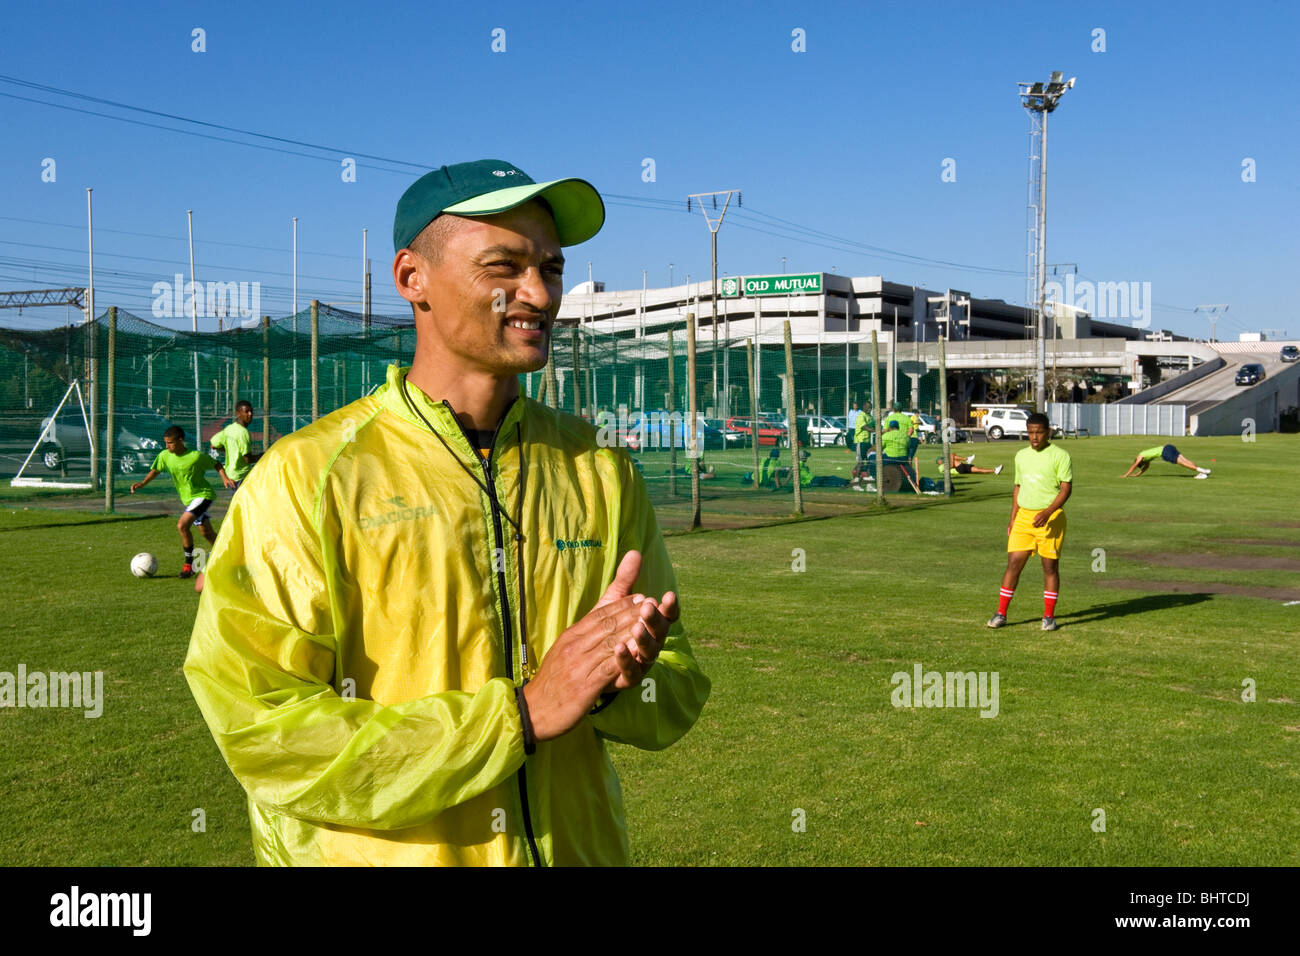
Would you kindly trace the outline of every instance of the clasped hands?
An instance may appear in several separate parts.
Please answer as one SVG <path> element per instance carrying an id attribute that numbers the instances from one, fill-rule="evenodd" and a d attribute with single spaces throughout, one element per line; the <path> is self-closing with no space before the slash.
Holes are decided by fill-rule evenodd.
<path id="1" fill-rule="evenodd" d="M 536 676 L 523 689 L 536 740 L 543 741 L 560 736 L 577 724 L 591 709 L 602 694 L 638 686 L 655 661 L 680 610 L 675 593 L 670 591 L 658 599 L 630 591 L 640 572 L 642 561 L 640 552 L 630 551 L 623 558 L 612 582 L 592 610 L 566 630 L 544 656 Z"/>

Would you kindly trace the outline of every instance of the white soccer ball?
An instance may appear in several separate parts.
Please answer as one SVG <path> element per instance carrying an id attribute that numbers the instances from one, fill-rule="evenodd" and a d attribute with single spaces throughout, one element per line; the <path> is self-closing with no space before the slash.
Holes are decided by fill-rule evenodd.
<path id="1" fill-rule="evenodd" d="M 158 565 L 156 557 L 150 553 L 143 552 L 136 555 L 132 560 L 130 565 L 132 574 L 138 578 L 151 577 L 156 573 Z"/>

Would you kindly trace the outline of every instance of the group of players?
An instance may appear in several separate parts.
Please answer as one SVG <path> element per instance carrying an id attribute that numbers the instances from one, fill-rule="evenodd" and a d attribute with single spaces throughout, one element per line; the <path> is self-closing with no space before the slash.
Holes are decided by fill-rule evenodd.
<path id="1" fill-rule="evenodd" d="M 921 492 L 916 466 L 916 455 L 921 442 L 920 420 L 918 416 L 904 413 L 901 402 L 896 400 L 890 403 L 891 411 L 881 422 L 881 450 L 886 463 L 895 463 L 915 492 Z M 859 411 L 856 402 L 847 419 L 856 450 L 856 461 L 850 482 L 851 489 L 866 492 L 872 476 L 874 454 L 871 449 L 876 422 L 868 410 Z M 1001 474 L 1002 466 L 991 469 L 973 466 L 975 455 L 961 456 L 950 454 L 947 463 L 942 456 L 935 459 L 942 477 L 946 468 L 953 476 L 969 474 Z"/>
<path id="2" fill-rule="evenodd" d="M 1070 454 L 1050 441 L 1051 429 L 1047 416 L 1036 412 L 1027 419 L 1028 445 L 1016 454 L 1011 513 L 1007 528 L 1007 564 L 1000 587 L 998 607 L 986 626 L 997 629 L 1007 624 L 1007 612 L 1025 565 L 1036 552 L 1041 557 L 1044 576 L 1042 631 L 1058 630 L 1054 612 L 1059 594 L 1059 560 L 1066 533 L 1064 506 L 1074 487 Z M 251 402 L 238 401 L 233 421 L 211 439 L 211 445 L 224 451 L 224 465 L 200 450 L 186 448 L 184 430 L 173 424 L 164 434 L 166 449 L 158 454 L 145 478 L 131 486 L 132 494 L 162 473 L 170 474 L 185 508 L 177 524 L 184 553 L 181 579 L 194 575 L 194 545 L 191 527 L 197 524 L 210 545 L 217 537 L 209 513 L 216 495 L 205 474 L 215 470 L 226 488 L 236 491 L 255 461 L 247 426 L 254 416 Z M 913 463 L 919 443 L 916 419 L 902 412 L 900 403 L 894 402 L 890 413 L 882 422 L 882 449 L 886 459 Z M 1196 465 L 1170 443 L 1140 451 L 1123 478 L 1142 476 L 1156 458 L 1195 471 L 1197 480 L 1208 478 L 1211 470 Z M 868 411 L 858 410 L 851 420 L 858 454 L 850 486 L 862 491 L 869 476 L 869 444 L 876 423 Z M 1001 474 L 1003 465 L 992 469 L 973 467 L 974 454 L 964 457 L 952 454 L 947 464 L 954 474 Z"/>

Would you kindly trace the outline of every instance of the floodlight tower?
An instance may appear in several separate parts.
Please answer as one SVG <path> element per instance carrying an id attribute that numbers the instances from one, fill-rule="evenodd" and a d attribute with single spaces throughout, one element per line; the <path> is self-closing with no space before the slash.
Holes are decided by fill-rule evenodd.
<path id="1" fill-rule="evenodd" d="M 1028 229 L 1029 247 L 1027 261 L 1027 304 L 1033 302 L 1036 342 L 1036 375 L 1035 392 L 1036 410 L 1043 413 L 1046 409 L 1044 310 L 1046 254 L 1046 203 L 1048 115 L 1056 109 L 1064 92 L 1075 85 L 1076 77 L 1064 80 L 1062 71 L 1053 71 L 1047 84 L 1018 82 L 1023 107 L 1029 112 L 1031 123 L 1029 197 L 1030 224 Z"/>

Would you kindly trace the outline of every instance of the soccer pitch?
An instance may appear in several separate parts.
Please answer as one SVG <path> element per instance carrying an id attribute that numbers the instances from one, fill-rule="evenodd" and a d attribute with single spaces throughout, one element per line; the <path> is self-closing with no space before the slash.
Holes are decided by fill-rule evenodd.
<path id="1" fill-rule="evenodd" d="M 1055 633 L 1041 632 L 1042 575 L 1036 558 L 1025 569 L 1005 629 L 988 630 L 1002 570 L 1012 474 L 961 477 L 956 497 L 850 516 L 669 537 L 688 633 L 714 692 L 697 726 L 662 754 L 610 748 L 622 777 L 634 862 L 661 865 L 1295 865 L 1300 863 L 1300 578 L 1300 494 L 1294 473 L 1298 436 L 1269 434 L 1250 442 L 1226 438 L 1180 440 L 1180 450 L 1215 473 L 1208 481 L 1158 461 L 1143 478 L 1120 480 L 1136 452 L 1158 440 L 1140 437 L 1067 440 L 1075 471 Z M 167 577 L 136 581 L 127 571 L 131 556 L 145 549 L 160 556 L 160 575 L 174 575 L 180 559 L 174 518 L 117 518 L 42 508 L 43 500 L 0 498 L 0 589 L 5 630 L 0 671 L 103 671 L 102 715 L 90 720 L 73 708 L 0 708 L 1 865 L 245 865 L 253 862 L 243 792 L 222 762 L 180 671 L 198 598 L 189 582 Z M 976 674 L 975 684 L 997 697 L 983 706 L 900 706 L 900 674 L 911 675 L 920 672 Z M 1022 442 L 973 445 L 981 466 L 1009 465 Z"/>

